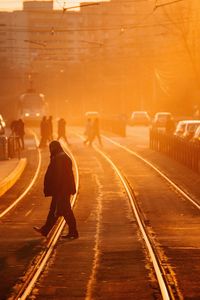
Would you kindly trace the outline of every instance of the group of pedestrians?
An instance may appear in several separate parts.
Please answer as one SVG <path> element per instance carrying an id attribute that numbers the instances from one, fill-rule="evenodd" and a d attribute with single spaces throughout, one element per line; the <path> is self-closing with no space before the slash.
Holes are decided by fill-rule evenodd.
<path id="1" fill-rule="evenodd" d="M 44 116 L 41 121 L 40 126 L 40 132 L 41 138 L 39 147 L 42 148 L 46 147 L 48 142 L 51 142 L 53 139 L 53 117 L 51 116 L 48 117 Z M 69 146 L 69 143 L 66 136 L 66 121 L 63 119 L 65 118 L 60 118 L 57 123 L 57 140 L 61 139 L 62 137 Z"/>
<path id="2" fill-rule="evenodd" d="M 25 134 L 24 123 L 22 119 L 17 119 L 19 120 L 14 120 L 12 121 L 10 126 L 12 135 L 15 138 L 17 138 L 19 148 L 22 149 L 24 149 L 24 136 Z"/>
<path id="3" fill-rule="evenodd" d="M 97 118 L 91 119 L 93 118 L 89 118 L 87 119 L 86 128 L 84 134 L 86 137 L 85 141 L 84 139 L 84 144 L 91 146 L 96 137 L 97 138 L 100 146 L 102 146 L 102 142 L 100 132 L 99 119 Z"/>

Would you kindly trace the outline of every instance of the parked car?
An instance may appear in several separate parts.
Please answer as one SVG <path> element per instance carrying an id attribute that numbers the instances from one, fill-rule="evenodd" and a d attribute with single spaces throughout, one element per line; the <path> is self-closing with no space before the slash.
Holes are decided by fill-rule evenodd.
<path id="1" fill-rule="evenodd" d="M 199 125 L 196 130 L 191 141 L 199 145 L 200 145 L 200 125 Z"/>
<path id="2" fill-rule="evenodd" d="M 200 120 L 181 120 L 183 121 L 179 121 L 177 125 L 175 130 L 174 135 L 178 136 L 187 140 L 191 140 L 193 137 L 195 132 L 200 124 Z"/>
<path id="3" fill-rule="evenodd" d="M 0 115 L 0 134 L 4 134 L 5 132 L 6 123 L 5 122 L 1 114 Z"/>
<path id="4" fill-rule="evenodd" d="M 166 128 L 166 125 L 169 119 L 173 119 L 173 117 L 171 113 L 169 112 L 157 112 L 154 116 L 152 122 L 152 128 Z"/>
<path id="5" fill-rule="evenodd" d="M 144 125 L 146 126 L 150 124 L 150 119 L 151 121 L 149 114 L 145 111 L 133 111 L 130 120 L 130 125 Z"/>

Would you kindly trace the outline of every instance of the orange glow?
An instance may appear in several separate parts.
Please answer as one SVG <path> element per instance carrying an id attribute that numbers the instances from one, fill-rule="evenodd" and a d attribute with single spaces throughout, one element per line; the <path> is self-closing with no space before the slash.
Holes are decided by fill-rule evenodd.
<path id="1" fill-rule="evenodd" d="M 28 82 L 27 74 L 32 73 L 35 86 L 41 92 L 45 94 L 53 114 L 83 115 L 87 111 L 99 111 L 105 114 L 125 114 L 129 116 L 133 110 L 145 110 L 152 114 L 159 110 L 167 110 L 179 114 L 192 114 L 195 107 L 200 106 L 199 75 L 200 61 L 199 52 L 199 16 L 200 10 L 198 1 L 182 1 L 169 5 L 164 5 L 166 1 L 159 0 L 155 8 L 154 1 L 146 2 L 142 1 L 125 3 L 114 1 L 106 2 L 96 5 L 82 7 L 79 12 L 63 10 L 52 10 L 52 1 L 38 2 L 41 6 L 41 12 L 37 13 L 40 8 L 32 12 L 28 7 L 23 11 L 2 15 L 2 25 L 0 30 L 6 32 L 6 40 L 2 40 L 3 46 L 9 50 L 0 57 L 3 77 L 2 81 L 2 95 L 7 94 L 8 86 L 12 82 L 9 98 L 13 98 L 25 90 Z M 15 26 L 11 24 L 15 21 Z M 2 58 L 6 55 L 6 59 Z"/>

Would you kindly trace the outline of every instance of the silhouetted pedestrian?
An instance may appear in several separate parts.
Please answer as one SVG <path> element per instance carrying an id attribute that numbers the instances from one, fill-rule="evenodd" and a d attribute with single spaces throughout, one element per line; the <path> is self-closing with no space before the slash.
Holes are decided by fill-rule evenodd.
<path id="1" fill-rule="evenodd" d="M 19 140 L 20 146 L 23 150 L 24 148 L 24 138 L 25 132 L 24 127 L 24 123 L 22 119 L 19 119 L 17 122 L 16 127 L 18 137 L 19 135 Z"/>
<path id="2" fill-rule="evenodd" d="M 49 116 L 48 120 L 47 118 L 47 124 L 48 136 L 48 140 L 50 143 L 53 139 L 53 117 L 51 116 Z"/>
<path id="3" fill-rule="evenodd" d="M 62 118 L 58 120 L 58 135 L 57 140 L 60 140 L 58 139 L 63 138 L 68 145 L 69 145 L 68 138 L 67 140 L 66 133 L 66 120 L 65 122 L 64 118 Z"/>
<path id="4" fill-rule="evenodd" d="M 73 212 L 71 208 L 70 197 L 76 193 L 75 182 L 72 167 L 72 162 L 70 158 L 63 150 L 59 142 L 57 141 L 52 141 L 49 146 L 51 156 L 50 157 L 50 163 L 46 172 L 44 180 L 44 193 L 45 197 L 51 196 L 52 199 L 49 212 L 47 217 L 46 222 L 41 228 L 34 227 L 35 230 L 46 237 L 53 227 L 57 220 L 59 216 L 63 216 L 69 228 L 69 232 L 65 237 L 71 239 L 78 238 L 78 233 L 76 225 L 76 221 Z"/>
<path id="5" fill-rule="evenodd" d="M 89 118 L 88 117 L 85 129 L 84 134 L 86 137 L 85 141 L 84 139 L 84 144 L 91 144 L 93 136 L 93 127 L 92 120 Z"/>
<path id="6" fill-rule="evenodd" d="M 42 120 L 40 124 L 40 132 L 41 138 L 40 142 L 39 147 L 42 148 L 47 146 L 48 134 L 48 123 L 45 115 L 42 119 Z"/>
<path id="7" fill-rule="evenodd" d="M 96 117 L 93 121 L 92 126 L 92 135 L 90 144 L 93 144 L 91 143 L 95 140 L 96 136 L 98 139 L 98 143 L 99 141 L 100 146 L 102 146 L 102 143 L 100 133 L 99 119 L 97 118 Z"/>
<path id="8" fill-rule="evenodd" d="M 12 135 L 15 136 L 16 135 L 17 127 L 17 123 L 18 121 L 17 120 L 13 120 L 11 123 L 10 127 Z"/>
<path id="9" fill-rule="evenodd" d="M 25 132 L 24 127 L 24 123 L 22 119 L 18 119 L 20 120 L 13 120 L 10 127 L 11 129 L 12 135 L 15 139 L 17 143 L 18 148 L 24 149 L 24 138 Z"/>

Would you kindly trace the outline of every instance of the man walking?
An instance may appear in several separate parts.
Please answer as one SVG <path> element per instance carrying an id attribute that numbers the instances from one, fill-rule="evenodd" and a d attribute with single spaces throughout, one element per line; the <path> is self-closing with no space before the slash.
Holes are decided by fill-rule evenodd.
<path id="1" fill-rule="evenodd" d="M 24 138 L 25 132 L 24 127 L 24 123 L 22 119 L 19 119 L 17 122 L 17 135 L 19 136 L 20 146 L 23 150 L 24 148 Z"/>
<path id="2" fill-rule="evenodd" d="M 87 120 L 85 131 L 84 134 L 86 137 L 85 141 L 84 139 L 84 144 L 86 144 L 87 146 L 87 144 L 91 145 L 92 140 L 93 136 L 93 130 L 92 121 L 89 117 Z"/>
<path id="3" fill-rule="evenodd" d="M 43 117 L 40 124 L 40 132 L 41 138 L 39 146 L 41 148 L 45 148 L 47 146 L 48 134 L 48 124 L 46 116 L 43 116 Z"/>
<path id="4" fill-rule="evenodd" d="M 100 119 L 96 118 L 93 120 L 92 131 L 92 135 L 90 145 L 92 145 L 92 143 L 95 139 L 97 136 L 98 141 L 100 146 L 102 146 L 102 144 L 100 132 L 99 120 Z"/>
<path id="5" fill-rule="evenodd" d="M 58 135 L 57 140 L 60 140 L 58 139 L 63 138 L 65 142 L 66 142 L 68 146 L 70 145 L 66 136 L 66 122 L 64 118 L 62 118 L 58 120 Z"/>
<path id="6" fill-rule="evenodd" d="M 46 172 L 44 180 L 44 193 L 45 197 L 52 196 L 52 200 L 46 222 L 41 228 L 34 227 L 35 230 L 46 237 L 53 227 L 57 220 L 59 216 L 63 216 L 69 228 L 68 234 L 63 237 L 70 239 L 75 239 L 79 237 L 76 225 L 76 221 L 73 212 L 71 208 L 70 197 L 76 193 L 76 190 L 74 176 L 72 169 L 72 162 L 70 158 L 63 150 L 59 142 L 57 141 L 52 141 L 49 146 L 51 156 L 50 159 L 50 163 Z"/>
<path id="7" fill-rule="evenodd" d="M 48 119 L 47 120 L 47 124 L 48 132 L 47 136 L 48 134 L 48 140 L 50 143 L 53 139 L 53 117 L 51 116 L 50 115 Z"/>

